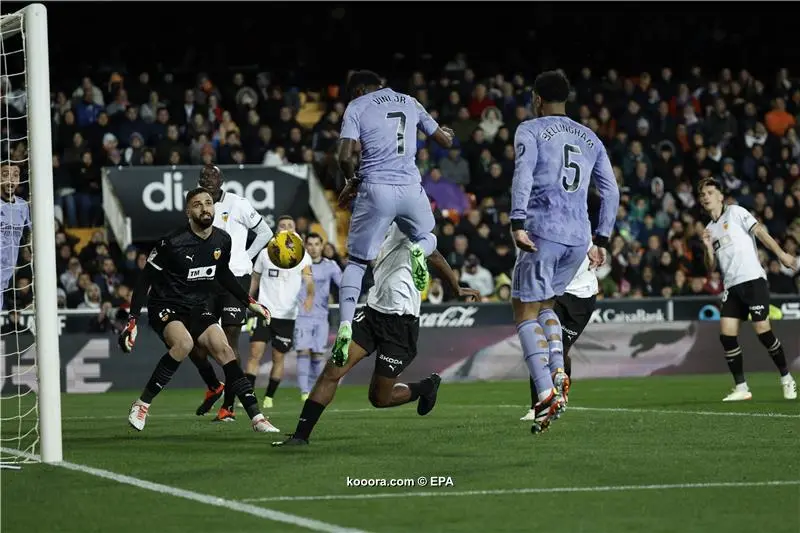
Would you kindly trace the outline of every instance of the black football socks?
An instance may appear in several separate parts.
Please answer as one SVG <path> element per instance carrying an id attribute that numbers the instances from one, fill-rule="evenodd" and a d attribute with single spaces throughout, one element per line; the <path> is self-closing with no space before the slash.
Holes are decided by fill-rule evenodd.
<path id="1" fill-rule="evenodd" d="M 293 436 L 294 438 L 308 441 L 311 433 L 314 427 L 318 421 L 326 406 L 310 399 L 307 399 L 304 403 L 296 429 Z"/>
<path id="2" fill-rule="evenodd" d="M 758 335 L 759 340 L 767 349 L 769 355 L 778 369 L 782 377 L 787 375 L 789 372 L 787 363 L 782 345 L 779 340 L 775 336 L 771 330 Z"/>
<path id="3" fill-rule="evenodd" d="M 239 399 L 248 415 L 251 419 L 261 413 L 258 405 L 258 401 L 249 380 L 245 376 L 238 362 L 239 361 L 233 360 L 223 366 L 223 370 L 225 374 L 226 386 L 226 395 L 229 391 Z"/>
<path id="4" fill-rule="evenodd" d="M 147 404 L 151 404 L 153 400 L 170 381 L 179 367 L 181 362 L 171 357 L 167 352 L 159 361 L 140 397 L 141 401 Z"/>
<path id="5" fill-rule="evenodd" d="M 270 378 L 267 388 L 265 393 L 266 397 L 273 398 L 277 390 L 280 383 L 279 379 Z"/>
<path id="6" fill-rule="evenodd" d="M 197 368 L 198 372 L 209 390 L 216 391 L 221 384 L 217 377 L 213 367 L 207 357 L 198 358 L 196 357 L 190 357 L 190 358 Z"/>
<path id="7" fill-rule="evenodd" d="M 725 357 L 730 371 L 734 378 L 735 385 L 739 385 L 745 383 L 745 379 L 743 367 L 743 359 L 741 347 L 739 346 L 737 336 L 720 335 L 720 340 L 725 352 Z"/>

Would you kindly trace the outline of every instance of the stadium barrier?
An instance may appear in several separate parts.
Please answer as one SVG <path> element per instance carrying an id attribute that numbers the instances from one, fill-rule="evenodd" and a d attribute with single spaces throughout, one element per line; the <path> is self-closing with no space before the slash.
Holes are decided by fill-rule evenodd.
<path id="1" fill-rule="evenodd" d="M 201 166 L 172 166 L 150 167 L 135 166 L 131 167 L 107 167 L 103 169 L 104 197 L 103 201 L 105 213 L 118 242 L 135 241 L 154 241 L 163 236 L 166 230 L 180 226 L 185 220 L 183 201 L 187 192 L 196 186 Z M 228 166 L 222 165 L 225 178 L 223 189 L 247 198 L 270 226 L 274 227 L 278 216 L 288 213 L 298 216 L 311 214 L 310 205 L 317 219 L 325 222 L 325 230 L 331 235 L 335 235 L 335 222 L 332 211 L 325 201 L 318 201 L 319 194 L 314 194 L 314 203 L 310 194 L 310 182 L 315 182 L 311 189 L 316 192 L 320 187 L 311 165 L 288 165 L 277 167 L 268 167 L 256 165 Z"/>
<path id="2" fill-rule="evenodd" d="M 674 374 L 723 373 L 727 371 L 719 344 L 718 298 L 690 298 L 622 300 L 600 300 L 590 323 L 573 349 L 573 374 L 576 379 L 595 377 L 623 377 Z M 436 370 L 448 381 L 525 379 L 527 374 L 511 317 L 510 305 L 505 304 L 460 304 L 422 306 L 418 357 L 403 376 L 414 381 Z M 61 310 L 59 316 L 62 390 L 71 393 L 89 393 L 140 388 L 149 378 L 154 364 L 165 348 L 142 318 L 134 354 L 123 354 L 117 344 L 116 333 L 87 333 L 89 320 L 96 320 L 97 310 Z M 2 387 L 36 387 L 35 375 L 20 368 L 33 362 L 32 314 L 27 310 L 19 319 L 18 335 L 3 336 L 20 345 L 7 348 L 22 351 L 22 357 L 8 360 L 7 365 L 15 368 L 0 368 Z M 796 322 L 800 317 L 800 296 L 772 298 L 772 315 L 776 334 L 782 341 L 793 369 L 800 372 L 800 330 Z M 772 371 L 772 363 L 750 327 L 744 327 L 741 338 L 747 371 Z M 186 364 L 177 373 L 170 387 L 202 387 L 193 365 Z M 358 366 L 345 379 L 346 383 L 368 384 L 373 365 L 370 360 Z M 290 357 L 286 366 L 285 382 L 290 385 L 295 381 L 294 358 Z M 259 384 L 266 379 L 270 366 L 268 356 L 259 373 Z M 242 334 L 239 353 L 248 354 L 248 337 Z M 335 334 L 338 309 L 331 312 L 331 338 Z M 8 331 L 8 313 L 0 317 L 4 331 Z"/>

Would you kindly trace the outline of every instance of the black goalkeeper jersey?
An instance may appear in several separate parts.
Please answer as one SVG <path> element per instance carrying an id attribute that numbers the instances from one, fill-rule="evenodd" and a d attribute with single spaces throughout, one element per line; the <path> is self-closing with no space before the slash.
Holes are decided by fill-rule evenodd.
<path id="1" fill-rule="evenodd" d="M 149 266 L 156 270 L 151 280 L 148 305 L 161 305 L 184 311 L 207 309 L 209 297 L 219 290 L 217 280 L 228 271 L 231 251 L 231 237 L 227 232 L 215 227 L 205 240 L 197 236 L 188 225 L 173 232 L 161 239 L 151 252 L 147 261 Z"/>

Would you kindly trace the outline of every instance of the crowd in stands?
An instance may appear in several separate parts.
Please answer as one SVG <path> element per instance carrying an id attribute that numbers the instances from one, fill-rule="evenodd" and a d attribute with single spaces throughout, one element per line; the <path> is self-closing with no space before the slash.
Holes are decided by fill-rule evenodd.
<path id="1" fill-rule="evenodd" d="M 569 116 L 595 131 L 608 150 L 622 195 L 608 264 L 598 270 L 602 297 L 638 297 L 719 294 L 722 289 L 719 272 L 707 273 L 703 264 L 701 233 L 707 221 L 696 200 L 695 186 L 701 177 L 715 176 L 724 184 L 729 200 L 750 209 L 789 253 L 797 255 L 800 236 L 800 81 L 783 68 L 771 79 L 757 80 L 746 71 L 705 72 L 697 66 L 680 78 L 668 68 L 622 76 L 613 69 L 600 74 L 587 68 L 569 75 L 573 86 L 567 109 Z M 249 79 L 240 73 L 216 81 L 201 73 L 194 87 L 178 87 L 168 75 L 160 80 L 144 73 L 99 80 L 84 78 L 79 87 L 60 87 L 52 99 L 53 161 L 57 202 L 62 209 L 64 229 L 57 227 L 59 305 L 71 308 L 124 307 L 147 252 L 133 247 L 114 255 L 101 231 L 77 254 L 68 228 L 102 226 L 100 168 L 109 165 L 260 164 L 309 163 L 327 189 L 340 190 L 343 181 L 333 156 L 345 105 L 338 87 L 326 87 L 318 92 L 325 111 L 316 125 L 306 129 L 295 120 L 302 104 L 298 89 L 273 86 L 264 74 Z M 514 167 L 514 135 L 518 123 L 531 118 L 531 89 L 534 75 L 475 73 L 460 56 L 442 74 L 428 78 L 419 71 L 396 89 L 414 95 L 440 123 L 456 131 L 456 145 L 447 151 L 419 134 L 417 164 L 436 215 L 439 248 L 460 276 L 461 282 L 479 290 L 486 301 L 508 301 L 515 253 L 509 230 L 510 190 Z M 773 293 L 798 293 L 798 279 L 765 250 L 758 249 Z M 25 193 L 27 146 L 24 140 L 13 144 L 4 157 L 21 163 Z M 425 296 L 431 303 L 453 299 L 449 288 L 435 278 Z M 23 286 L 30 258 L 23 252 L 15 281 Z M 25 293 L 16 290 L 17 308 L 25 307 Z M 332 244 L 325 249 L 328 256 L 343 261 Z"/>

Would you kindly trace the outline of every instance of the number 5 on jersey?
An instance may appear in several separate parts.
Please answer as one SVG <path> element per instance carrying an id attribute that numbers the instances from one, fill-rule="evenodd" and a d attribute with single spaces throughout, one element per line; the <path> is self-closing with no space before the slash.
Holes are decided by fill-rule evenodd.
<path id="1" fill-rule="evenodd" d="M 563 166 L 565 173 L 562 177 L 562 185 L 565 190 L 570 193 L 577 191 L 580 187 L 581 179 L 581 173 L 580 166 L 576 162 L 571 160 L 573 155 L 581 155 L 582 153 L 579 147 L 571 144 L 564 144 L 563 149 Z M 574 172 L 571 178 L 570 178 L 570 171 Z"/>

